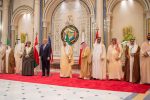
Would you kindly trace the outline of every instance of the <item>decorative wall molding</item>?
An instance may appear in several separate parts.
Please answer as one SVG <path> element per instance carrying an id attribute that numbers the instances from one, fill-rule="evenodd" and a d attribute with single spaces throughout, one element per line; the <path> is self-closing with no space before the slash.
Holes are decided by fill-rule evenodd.
<path id="1" fill-rule="evenodd" d="M 64 0 L 47 0 L 45 4 L 44 3 L 43 14 L 43 20 L 42 18 L 43 24 L 43 30 L 44 30 L 42 34 L 45 35 L 42 37 L 48 37 L 46 36 L 50 33 L 52 41 L 54 41 L 54 43 L 52 43 L 54 51 L 55 58 L 56 56 L 58 57 L 60 56 L 60 52 L 57 51 L 60 49 L 61 44 L 61 40 L 59 34 L 59 32 L 60 34 L 63 27 L 64 29 L 65 25 L 62 25 L 61 24 L 62 21 L 60 21 L 64 19 L 63 18 L 58 18 L 59 12 L 58 14 L 57 11 L 58 10 L 60 5 L 64 2 Z M 81 30 L 82 31 L 83 29 L 80 27 L 83 26 L 86 28 L 84 29 L 86 40 L 91 47 L 92 45 L 92 38 L 94 31 L 93 25 L 95 20 L 94 21 L 95 14 L 94 10 L 95 10 L 94 0 L 79 0 L 80 3 L 82 3 L 82 9 L 85 15 L 83 16 L 83 14 L 76 14 L 79 15 L 80 15 L 80 17 L 78 16 L 78 20 L 79 18 L 81 22 L 82 19 L 82 24 L 84 23 L 86 25 L 81 25 L 75 23 L 76 26 L 82 34 Z M 80 38 L 78 43 L 75 44 L 75 47 L 80 48 L 80 44 L 79 43 L 81 42 L 81 38 Z M 65 0 L 66 3 L 67 2 L 76 2 L 76 0 Z M 74 55 L 77 56 L 78 56 L 78 52 L 79 53 L 76 49 Z M 58 25 L 61 25 L 61 26 L 58 30 Z M 85 17 L 81 19 L 81 17 Z M 67 21 L 66 20 L 66 19 L 63 20 Z M 84 7 L 84 11 L 83 9 Z M 57 15 L 55 14 L 57 13 Z M 55 32 L 55 36 L 54 34 Z"/>
<path id="2" fill-rule="evenodd" d="M 121 0 L 107 0 L 107 25 L 108 23 L 107 27 L 108 41 L 109 41 L 108 44 L 110 44 L 111 34 L 112 36 L 111 32 L 112 24 L 112 16 L 113 18 L 112 13 L 114 8 L 117 4 L 121 2 Z M 146 15 L 147 13 L 150 9 L 150 1 L 148 0 L 134 0 L 134 2 L 138 2 L 143 8 L 145 13 L 146 14 L 142 16 L 144 16 L 144 21 L 145 21 L 143 26 L 144 28 L 144 32 L 142 33 L 146 34 L 147 31 L 146 26 L 147 26 L 146 23 Z"/>
<path id="3" fill-rule="evenodd" d="M 122 1 L 120 0 L 109 0 L 107 3 L 107 13 L 112 13 L 114 7 L 120 2 Z M 150 8 L 150 1 L 148 0 L 134 0 L 140 3 L 143 7 L 145 10 L 149 10 Z"/>
<path id="4" fill-rule="evenodd" d="M 53 12 L 56 7 L 65 0 L 48 0 L 46 3 L 46 4 L 44 8 L 43 15 L 43 19 L 46 19 L 48 12 Z M 88 6 L 91 13 L 92 14 L 94 14 L 94 5 L 92 1 L 93 0 L 81 0 L 79 1 L 83 2 Z M 66 1 L 67 1 L 68 0 L 66 0 Z"/>
<path id="5" fill-rule="evenodd" d="M 13 12 L 11 24 L 13 25 L 17 25 L 19 18 L 20 17 L 24 14 L 27 13 L 31 14 L 32 17 L 33 15 L 33 9 L 29 6 L 24 5 L 22 6 L 21 6 L 14 10 L 16 11 Z"/>

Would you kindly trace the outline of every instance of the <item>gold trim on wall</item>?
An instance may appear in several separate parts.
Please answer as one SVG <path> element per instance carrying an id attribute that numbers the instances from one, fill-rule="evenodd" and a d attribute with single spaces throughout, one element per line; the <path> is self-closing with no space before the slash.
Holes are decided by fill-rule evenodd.
<path id="1" fill-rule="evenodd" d="M 148 20 L 148 33 L 150 33 L 150 17 Z"/>

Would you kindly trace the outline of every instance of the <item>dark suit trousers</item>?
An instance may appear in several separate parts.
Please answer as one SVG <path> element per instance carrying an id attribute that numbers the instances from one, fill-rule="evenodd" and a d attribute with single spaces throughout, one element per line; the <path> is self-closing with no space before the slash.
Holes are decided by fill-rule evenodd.
<path id="1" fill-rule="evenodd" d="M 42 76 L 45 76 L 45 73 L 46 71 L 46 75 L 49 76 L 50 70 L 50 61 L 46 59 L 42 59 Z"/>

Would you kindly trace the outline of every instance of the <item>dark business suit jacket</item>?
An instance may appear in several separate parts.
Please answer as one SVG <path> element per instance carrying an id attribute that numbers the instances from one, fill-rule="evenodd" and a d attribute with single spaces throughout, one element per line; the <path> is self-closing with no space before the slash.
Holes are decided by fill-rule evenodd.
<path id="1" fill-rule="evenodd" d="M 48 44 L 46 44 L 45 49 L 43 43 L 40 47 L 40 54 L 38 55 L 40 55 L 42 60 L 47 60 L 48 56 L 50 59 L 50 45 Z"/>

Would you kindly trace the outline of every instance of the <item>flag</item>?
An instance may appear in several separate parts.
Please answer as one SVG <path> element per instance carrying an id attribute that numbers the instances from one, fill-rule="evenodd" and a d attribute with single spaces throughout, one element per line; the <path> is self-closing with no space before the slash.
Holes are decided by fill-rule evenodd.
<path id="1" fill-rule="evenodd" d="M 85 42 L 85 35 L 83 31 L 82 33 L 82 37 L 81 42 Z"/>
<path id="2" fill-rule="evenodd" d="M 74 35 L 75 38 L 77 36 L 77 32 L 75 30 Z"/>
<path id="3" fill-rule="evenodd" d="M 34 67 L 37 67 L 39 64 L 39 60 L 38 47 L 38 43 L 37 34 L 35 39 L 34 46 L 34 58 L 35 62 L 34 63 Z"/>
<path id="4" fill-rule="evenodd" d="M 66 34 L 66 38 L 65 39 L 69 46 L 70 44 L 71 46 L 70 40 L 68 34 Z"/>
<path id="5" fill-rule="evenodd" d="M 7 38 L 6 45 L 10 46 L 10 43 L 11 45 L 10 39 Z"/>
<path id="6" fill-rule="evenodd" d="M 97 29 L 95 40 L 96 42 L 96 40 L 99 36 L 99 33 Z"/>
<path id="7" fill-rule="evenodd" d="M 51 42 L 50 36 L 48 36 L 48 43 L 50 46 L 50 61 L 53 62 L 53 54 Z"/>

